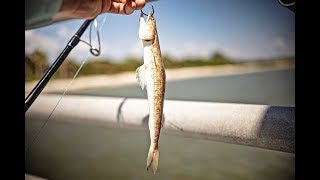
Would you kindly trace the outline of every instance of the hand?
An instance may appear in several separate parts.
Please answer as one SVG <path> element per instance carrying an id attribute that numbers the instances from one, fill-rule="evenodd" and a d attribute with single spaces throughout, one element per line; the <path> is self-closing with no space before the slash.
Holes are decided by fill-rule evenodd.
<path id="1" fill-rule="evenodd" d="M 54 22 L 63 20 L 72 19 L 90 19 L 94 18 L 100 14 L 105 13 L 125 14 L 126 15 L 132 14 L 135 10 L 141 9 L 145 6 L 146 2 L 146 0 L 63 0 L 63 2 L 60 9 L 53 18 Z"/>

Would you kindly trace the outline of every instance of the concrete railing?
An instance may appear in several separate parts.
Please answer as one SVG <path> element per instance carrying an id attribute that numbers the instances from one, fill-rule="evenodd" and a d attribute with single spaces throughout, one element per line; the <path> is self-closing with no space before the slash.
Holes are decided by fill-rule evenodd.
<path id="1" fill-rule="evenodd" d="M 295 107 L 277 107 L 264 105 L 242 104 L 221 103 L 186 101 L 181 101 L 165 100 L 164 107 L 164 114 L 163 133 L 175 133 L 190 136 L 194 136 L 229 143 L 239 144 L 293 153 L 295 152 Z M 64 96 L 59 105 L 51 116 L 50 120 L 59 120 L 77 122 L 99 122 L 104 124 L 122 126 L 139 126 L 147 128 L 148 116 L 148 103 L 146 99 L 140 99 L 109 97 L 79 96 Z M 26 113 L 26 117 L 30 118 L 37 117 L 47 118 L 58 101 L 61 95 L 48 95 L 44 94 L 38 98 Z"/>

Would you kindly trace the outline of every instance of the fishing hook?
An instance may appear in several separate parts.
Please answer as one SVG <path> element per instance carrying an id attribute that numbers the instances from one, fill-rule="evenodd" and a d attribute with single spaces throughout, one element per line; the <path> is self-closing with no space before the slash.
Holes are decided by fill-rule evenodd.
<path id="1" fill-rule="evenodd" d="M 154 8 L 152 4 L 150 4 L 152 8 L 152 14 L 150 15 L 154 15 Z M 141 8 L 141 13 L 146 16 L 149 16 L 143 12 Z"/>

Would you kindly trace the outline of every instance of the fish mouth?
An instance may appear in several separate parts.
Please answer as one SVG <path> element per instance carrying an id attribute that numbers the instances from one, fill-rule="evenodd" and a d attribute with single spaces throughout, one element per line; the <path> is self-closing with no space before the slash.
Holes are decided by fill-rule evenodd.
<path id="1" fill-rule="evenodd" d="M 147 14 L 142 11 L 142 9 L 139 11 L 141 11 L 140 15 L 140 19 L 143 19 L 146 24 L 149 20 L 154 14 L 154 9 L 153 5 L 150 4 L 152 8 L 152 12 L 150 12 Z M 147 20 L 144 20 L 144 15 L 147 16 Z"/>
<path id="2" fill-rule="evenodd" d="M 148 42 L 154 38 L 154 31 L 155 25 L 154 16 L 153 18 L 154 11 L 149 12 L 147 16 L 142 10 L 141 9 L 140 18 L 139 34 L 139 38 L 145 42 Z M 146 20 L 144 16 L 145 14 L 147 17 Z"/>
<path id="3" fill-rule="evenodd" d="M 145 15 L 141 10 L 140 20 L 143 20 L 145 24 L 147 24 L 152 15 L 150 12 L 147 16 L 147 18 L 145 21 L 144 16 Z"/>

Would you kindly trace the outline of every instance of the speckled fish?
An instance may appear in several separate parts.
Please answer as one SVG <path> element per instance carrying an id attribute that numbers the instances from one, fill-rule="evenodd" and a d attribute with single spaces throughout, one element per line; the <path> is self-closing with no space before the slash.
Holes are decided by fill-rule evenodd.
<path id="1" fill-rule="evenodd" d="M 139 33 L 139 37 L 142 41 L 144 52 L 144 64 L 137 68 L 137 79 L 142 89 L 142 90 L 147 89 L 147 93 L 149 108 L 149 124 L 150 138 L 151 142 L 147 158 L 147 170 L 149 169 L 152 162 L 153 172 L 156 173 L 158 165 L 159 153 L 159 146 L 158 144 L 163 116 L 163 109 L 165 92 L 166 78 L 164 65 L 162 60 L 157 31 L 156 25 L 156 21 L 153 15 L 154 14 L 154 10 L 148 14 L 146 21 L 143 16 L 144 14 L 141 10 Z"/>

